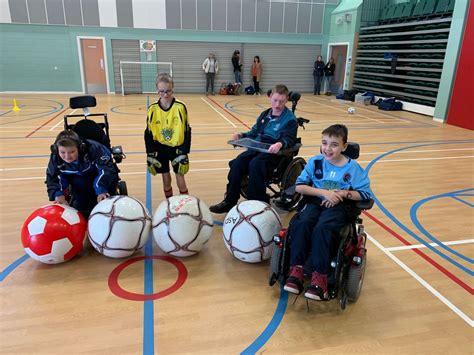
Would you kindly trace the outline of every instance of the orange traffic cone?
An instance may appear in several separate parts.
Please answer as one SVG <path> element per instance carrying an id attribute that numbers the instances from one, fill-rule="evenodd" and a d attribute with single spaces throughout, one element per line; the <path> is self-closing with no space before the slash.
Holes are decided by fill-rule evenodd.
<path id="1" fill-rule="evenodd" d="M 15 98 L 13 101 L 13 106 L 12 111 L 17 112 L 21 110 L 19 106 L 18 108 L 18 106 Z"/>

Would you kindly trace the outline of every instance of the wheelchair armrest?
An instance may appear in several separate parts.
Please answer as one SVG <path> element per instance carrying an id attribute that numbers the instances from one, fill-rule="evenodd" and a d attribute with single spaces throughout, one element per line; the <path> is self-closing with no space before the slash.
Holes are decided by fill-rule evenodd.
<path id="1" fill-rule="evenodd" d="M 294 152 L 299 150 L 301 148 L 302 144 L 300 143 L 296 143 L 295 145 L 289 148 L 283 149 L 278 152 L 279 155 L 290 156 L 292 156 Z"/>
<path id="2" fill-rule="evenodd" d="M 365 200 L 357 201 L 355 205 L 356 207 L 357 208 L 361 210 L 368 210 L 372 208 L 374 203 L 374 200 L 372 199 L 369 199 Z"/>

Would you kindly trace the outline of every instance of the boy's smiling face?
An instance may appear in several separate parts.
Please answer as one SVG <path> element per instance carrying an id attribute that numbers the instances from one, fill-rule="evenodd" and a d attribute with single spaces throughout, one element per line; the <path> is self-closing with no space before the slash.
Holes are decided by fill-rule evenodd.
<path id="1" fill-rule="evenodd" d="M 337 164 L 341 162 L 342 153 L 347 147 L 347 143 L 344 143 L 342 137 L 335 136 L 323 135 L 322 138 L 321 149 L 322 155 L 323 153 L 324 158 L 333 164 Z"/>
<path id="2" fill-rule="evenodd" d="M 70 163 L 77 160 L 79 155 L 78 148 L 75 146 L 58 146 L 58 153 L 61 159 L 67 163 Z"/>

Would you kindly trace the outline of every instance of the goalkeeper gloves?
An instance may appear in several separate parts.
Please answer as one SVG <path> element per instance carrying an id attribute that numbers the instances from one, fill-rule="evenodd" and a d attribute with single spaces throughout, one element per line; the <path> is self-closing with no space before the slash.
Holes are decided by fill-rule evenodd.
<path id="1" fill-rule="evenodd" d="M 158 158 L 158 152 L 154 152 L 152 153 L 147 153 L 147 168 L 150 174 L 155 175 L 157 174 L 157 169 L 161 168 L 162 164 L 158 161 L 157 156 Z"/>
<path id="2" fill-rule="evenodd" d="M 178 174 L 183 175 L 185 175 L 189 170 L 189 162 L 187 154 L 183 154 L 178 156 L 172 161 L 172 165 L 175 166 L 178 164 Z"/>

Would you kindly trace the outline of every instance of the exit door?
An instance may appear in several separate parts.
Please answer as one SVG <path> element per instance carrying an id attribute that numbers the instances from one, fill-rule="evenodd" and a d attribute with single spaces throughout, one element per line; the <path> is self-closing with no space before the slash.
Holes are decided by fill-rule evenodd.
<path id="1" fill-rule="evenodd" d="M 333 57 L 335 61 L 335 67 L 336 65 L 334 79 L 332 87 L 332 92 L 338 93 L 342 91 L 344 87 L 344 83 L 346 74 L 347 52 L 347 45 L 335 45 L 331 46 L 330 57 Z"/>
<path id="2" fill-rule="evenodd" d="M 107 93 L 107 88 L 103 44 L 103 39 L 81 39 L 81 45 L 84 77 L 86 93 L 90 94 Z"/>

